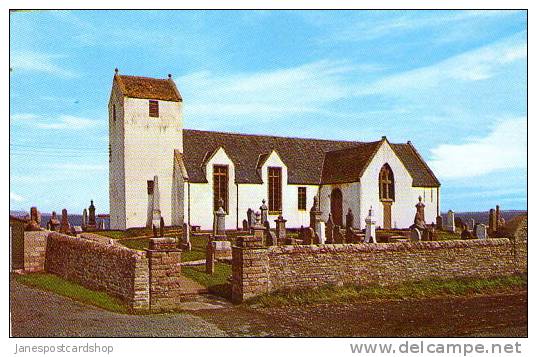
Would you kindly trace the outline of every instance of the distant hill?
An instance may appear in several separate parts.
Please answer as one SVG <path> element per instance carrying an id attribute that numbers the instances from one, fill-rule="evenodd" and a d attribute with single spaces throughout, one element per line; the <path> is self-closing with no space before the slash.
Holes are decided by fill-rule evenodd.
<path id="1" fill-rule="evenodd" d="M 72 226 L 82 226 L 82 215 L 78 214 L 68 214 L 68 218 L 69 222 Z M 42 220 L 40 225 L 45 228 L 52 214 L 50 213 L 45 213 L 41 213 Z M 10 211 L 10 215 L 17 217 L 22 217 L 29 216 L 29 212 L 23 211 Z M 109 230 L 110 224 L 109 219 L 105 219 L 105 228 Z M 61 212 L 58 214 L 57 212 L 57 216 L 61 221 Z M 101 219 L 97 218 L 98 222 Z"/>
<path id="2" fill-rule="evenodd" d="M 473 218 L 477 224 L 481 223 L 487 225 L 488 225 L 489 213 L 490 212 L 486 211 L 481 212 L 454 212 L 456 217 L 460 217 L 464 223 Z M 501 215 L 505 220 L 507 222 L 511 220 L 511 219 L 515 217 L 523 214 L 527 214 L 527 210 L 501 210 Z M 445 223 L 447 220 L 447 212 L 441 213 L 441 215 Z"/>

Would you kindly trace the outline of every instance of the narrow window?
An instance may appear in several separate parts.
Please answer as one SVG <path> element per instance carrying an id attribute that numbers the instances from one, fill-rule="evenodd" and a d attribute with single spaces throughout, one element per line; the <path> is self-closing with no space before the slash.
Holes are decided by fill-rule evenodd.
<path id="1" fill-rule="evenodd" d="M 305 210 L 307 209 L 306 204 L 307 197 L 306 194 L 306 187 L 298 187 L 298 210 Z"/>
<path id="2" fill-rule="evenodd" d="M 152 195 L 154 191 L 154 181 L 152 180 L 148 180 L 147 183 L 147 191 L 148 195 Z"/>
<path id="3" fill-rule="evenodd" d="M 379 175 L 379 195 L 381 200 L 395 200 L 394 189 L 394 180 L 393 173 L 389 165 L 385 164 L 381 169 Z"/>
<path id="4" fill-rule="evenodd" d="M 152 117 L 159 117 L 159 108 L 158 101 L 156 100 L 149 100 L 149 116 Z"/>
<path id="5" fill-rule="evenodd" d="M 218 210 L 220 206 L 219 202 L 222 200 L 223 202 L 223 207 L 226 212 L 228 212 L 228 166 L 222 165 L 213 165 L 213 207 L 214 211 Z"/>
<path id="6" fill-rule="evenodd" d="M 282 174 L 282 169 L 279 167 L 268 167 L 268 193 L 269 213 L 276 214 L 281 212 L 282 190 L 282 182 L 281 178 Z"/>

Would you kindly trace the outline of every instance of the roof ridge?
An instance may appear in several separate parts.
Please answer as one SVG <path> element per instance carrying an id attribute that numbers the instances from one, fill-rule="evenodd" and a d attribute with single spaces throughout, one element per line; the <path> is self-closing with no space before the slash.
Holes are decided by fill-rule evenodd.
<path id="1" fill-rule="evenodd" d="M 142 79 L 157 80 L 166 81 L 170 79 L 168 78 L 159 78 L 143 76 L 131 75 L 119 74 L 118 72 L 117 76 L 122 77 L 126 77 Z"/>
<path id="2" fill-rule="evenodd" d="M 328 142 L 349 143 L 364 144 L 375 143 L 373 142 L 366 142 L 346 140 L 324 139 L 316 138 L 298 137 L 261 134 L 241 133 L 225 131 L 215 131 L 195 129 L 190 129 L 186 128 L 182 131 L 187 131 L 205 133 L 209 133 L 231 135 L 245 136 L 258 137 L 267 137 L 285 139 L 290 139 L 305 140 L 309 141 L 313 140 L 317 141 Z"/>

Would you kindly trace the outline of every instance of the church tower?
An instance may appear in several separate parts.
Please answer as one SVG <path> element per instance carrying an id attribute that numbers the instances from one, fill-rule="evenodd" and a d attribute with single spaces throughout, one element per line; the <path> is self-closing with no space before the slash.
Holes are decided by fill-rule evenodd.
<path id="1" fill-rule="evenodd" d="M 148 198 L 152 194 L 154 177 L 158 176 L 158 187 L 160 199 L 160 211 L 166 225 L 170 225 L 174 220 L 172 209 L 174 162 L 175 151 L 183 152 L 182 117 L 182 98 L 171 76 L 165 79 L 120 75 L 116 68 L 109 103 L 109 181 L 110 221 L 111 229 L 123 230 L 128 228 L 146 226 L 148 219 Z"/>

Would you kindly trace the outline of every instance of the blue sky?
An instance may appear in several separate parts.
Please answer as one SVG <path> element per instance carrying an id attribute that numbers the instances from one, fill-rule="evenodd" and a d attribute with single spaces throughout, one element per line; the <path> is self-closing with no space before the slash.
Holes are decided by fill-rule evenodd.
<path id="1" fill-rule="evenodd" d="M 385 134 L 391 142 L 412 141 L 440 179 L 442 186 L 441 211 L 486 210 L 499 203 L 504 209 L 526 209 L 527 149 L 527 73 L 526 12 L 494 11 L 47 11 L 10 14 L 10 120 L 10 209 L 27 209 L 34 204 L 44 212 L 65 208 L 78 214 L 93 198 L 99 212 L 108 212 L 108 148 L 107 105 L 114 70 L 117 66 L 121 73 L 165 78 L 168 73 L 172 74 L 184 98 L 184 127 L 190 128 L 288 136 L 367 141 L 377 140 Z"/>

